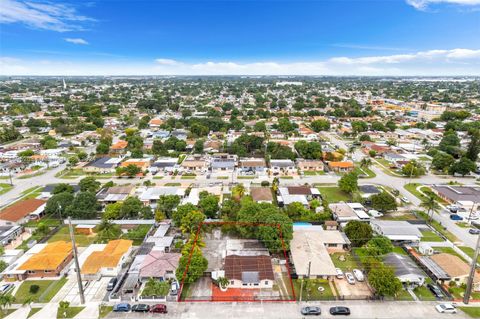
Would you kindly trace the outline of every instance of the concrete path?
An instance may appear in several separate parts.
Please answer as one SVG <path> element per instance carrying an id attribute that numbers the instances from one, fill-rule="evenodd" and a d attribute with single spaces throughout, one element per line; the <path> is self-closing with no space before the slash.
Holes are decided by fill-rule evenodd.
<path id="1" fill-rule="evenodd" d="M 30 311 L 30 307 L 26 306 L 22 306 L 24 307 L 21 307 L 17 310 L 5 317 L 5 319 L 26 319 Z"/>
<path id="2" fill-rule="evenodd" d="M 91 302 L 92 303 L 87 303 L 86 307 L 78 314 L 73 318 L 77 319 L 87 319 L 98 318 L 99 314 L 99 303 L 95 303 Z"/>
<path id="3" fill-rule="evenodd" d="M 34 319 L 53 319 L 57 317 L 58 305 L 58 303 L 47 303 L 49 304 L 45 304 L 43 308 L 31 317 L 29 318 Z"/>

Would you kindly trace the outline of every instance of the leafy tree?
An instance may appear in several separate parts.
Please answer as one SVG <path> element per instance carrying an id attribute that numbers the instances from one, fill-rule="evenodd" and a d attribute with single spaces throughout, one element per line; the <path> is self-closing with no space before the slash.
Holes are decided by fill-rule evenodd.
<path id="1" fill-rule="evenodd" d="M 194 211 L 198 210 L 196 206 L 190 203 L 188 203 L 186 204 L 177 206 L 177 208 L 173 211 L 172 216 L 172 220 L 174 221 L 175 225 L 180 225 L 182 218 L 192 211 Z"/>
<path id="2" fill-rule="evenodd" d="M 56 194 L 49 198 L 46 204 L 45 209 L 45 213 L 48 214 L 56 214 L 60 213 L 63 217 L 66 210 L 72 203 L 74 199 L 74 195 L 72 193 L 68 192 L 63 192 Z"/>
<path id="3" fill-rule="evenodd" d="M 320 143 L 318 142 L 308 142 L 304 140 L 302 140 L 295 143 L 295 148 L 301 157 L 307 159 L 321 159 L 322 157 L 322 148 Z"/>
<path id="4" fill-rule="evenodd" d="M 425 170 L 422 165 L 418 162 L 414 160 L 412 160 L 402 167 L 402 174 L 409 177 L 416 177 L 421 176 L 426 174 Z"/>
<path id="5" fill-rule="evenodd" d="M 156 155 L 160 155 L 165 154 L 167 150 L 166 148 L 160 139 L 155 139 L 153 140 L 152 149 L 152 153 Z"/>
<path id="6" fill-rule="evenodd" d="M 341 190 L 349 194 L 353 194 L 354 192 L 358 191 L 358 175 L 353 172 L 349 172 L 351 173 L 344 174 L 340 179 L 338 182 L 338 185 Z"/>
<path id="7" fill-rule="evenodd" d="M 259 121 L 254 124 L 254 131 L 259 132 L 265 132 L 267 129 L 265 122 L 266 121 Z"/>
<path id="8" fill-rule="evenodd" d="M 196 233 L 200 224 L 205 220 L 206 216 L 201 212 L 197 210 L 196 210 L 188 212 L 184 217 L 183 216 L 180 225 L 180 229 L 181 229 L 183 233 L 187 233 L 194 234 Z"/>
<path id="9" fill-rule="evenodd" d="M 120 210 L 120 217 L 123 218 L 138 218 L 143 215 L 148 215 L 149 211 L 151 215 L 151 208 L 148 206 L 143 205 L 143 204 L 138 198 L 138 197 L 131 196 L 126 199 L 122 204 L 122 206 Z"/>
<path id="10" fill-rule="evenodd" d="M 353 132 L 356 134 L 367 131 L 368 129 L 368 125 L 366 122 L 362 121 L 353 121 L 351 124 Z"/>
<path id="11" fill-rule="evenodd" d="M 209 194 L 205 192 L 206 194 L 202 194 L 203 192 L 201 193 L 200 194 L 200 199 L 198 205 L 202 213 L 206 215 L 209 218 L 215 218 L 219 209 L 219 198 L 215 195 Z"/>
<path id="12" fill-rule="evenodd" d="M 440 209 L 440 205 L 437 202 L 436 197 L 432 194 L 429 195 L 429 196 L 423 199 L 420 205 L 420 207 L 421 207 L 427 210 L 427 215 L 429 218 L 429 220 L 431 220 L 433 216 L 433 212 L 436 210 Z"/>
<path id="13" fill-rule="evenodd" d="M 116 168 L 116 174 L 119 176 L 125 175 L 129 177 L 133 177 L 142 172 L 140 167 L 137 167 L 139 166 L 133 164 L 129 164 L 129 165 L 125 167 L 121 167 L 121 166 Z"/>
<path id="14" fill-rule="evenodd" d="M 447 153 L 440 151 L 439 151 L 433 156 L 432 163 L 432 167 L 440 171 L 448 171 L 449 167 L 455 162 L 455 160 L 453 156 Z"/>
<path id="15" fill-rule="evenodd" d="M 203 255 L 201 251 L 198 247 L 194 247 L 190 258 L 190 252 L 181 253 L 183 254 L 179 261 L 179 264 L 176 271 L 176 278 L 183 278 L 185 272 L 184 283 L 193 283 L 203 275 L 208 266 L 208 261 Z M 186 268 L 188 264 L 188 269 Z"/>
<path id="16" fill-rule="evenodd" d="M 77 156 L 75 154 L 74 156 L 70 156 L 68 159 L 69 164 L 72 166 L 74 166 L 78 164 L 79 160 Z"/>
<path id="17" fill-rule="evenodd" d="M 274 226 L 258 226 L 258 239 L 262 241 L 264 245 L 268 248 L 270 252 L 280 252 L 284 250 L 283 244 L 285 245 L 285 249 L 289 250 L 289 244 L 293 237 L 293 224 L 289 217 L 279 212 L 275 213 L 265 210 L 261 213 L 264 217 L 263 219 L 265 223 L 275 225 L 279 225 L 280 229 Z"/>
<path id="18" fill-rule="evenodd" d="M 358 221 L 349 221 L 345 227 L 344 231 L 354 247 L 360 247 L 367 243 L 371 239 L 373 235 L 373 231 L 370 225 L 366 223 Z"/>
<path id="19" fill-rule="evenodd" d="M 96 177 L 89 176 L 80 180 L 79 185 L 81 191 L 87 191 L 95 193 L 100 189 L 101 183 L 94 178 Z"/>
<path id="20" fill-rule="evenodd" d="M 473 130 L 470 134 L 470 140 L 465 156 L 472 161 L 475 162 L 477 161 L 479 152 L 480 152 L 480 129 L 475 129 L 477 130 Z"/>
<path id="21" fill-rule="evenodd" d="M 161 281 L 157 279 L 151 278 L 149 278 L 146 283 L 144 288 L 142 292 L 142 296 L 166 296 L 170 290 L 170 286 L 168 282 L 166 281 Z"/>
<path id="22" fill-rule="evenodd" d="M 254 153 L 256 151 L 262 150 L 264 139 L 260 137 L 253 135 L 243 134 L 235 140 L 230 147 L 229 152 L 237 155 L 241 157 L 244 157 Z"/>
<path id="23" fill-rule="evenodd" d="M 468 158 L 467 157 L 463 157 L 454 163 L 453 163 L 449 170 L 449 173 L 453 175 L 455 174 L 459 174 L 463 176 L 467 175 L 471 172 L 476 170 L 476 164 Z"/>
<path id="24" fill-rule="evenodd" d="M 97 211 L 99 207 L 97 200 L 94 193 L 88 192 L 79 192 L 74 198 L 70 205 L 65 209 L 65 214 L 75 219 L 92 219 L 96 217 Z"/>
<path id="25" fill-rule="evenodd" d="M 106 220 L 119 219 L 121 218 L 121 209 L 123 204 L 121 202 L 117 202 L 115 203 L 114 203 L 106 205 L 105 210 L 105 211 L 103 214 L 102 219 Z"/>
<path id="26" fill-rule="evenodd" d="M 391 242 L 391 240 L 384 236 L 375 236 L 367 242 L 366 247 L 366 251 L 367 249 L 368 256 L 380 258 L 389 253 L 393 251 L 393 246 Z"/>
<path id="27" fill-rule="evenodd" d="M 202 139 L 200 139 L 196 141 L 194 145 L 194 153 L 200 154 L 203 153 L 204 149 L 204 140 Z"/>
<path id="28" fill-rule="evenodd" d="M 311 122 L 311 126 L 314 131 L 317 132 L 324 131 L 328 131 L 330 128 L 330 123 L 328 120 L 324 119 L 319 119 L 321 120 L 316 120 Z"/>
<path id="29" fill-rule="evenodd" d="M 375 291 L 375 294 L 381 296 L 395 296 L 402 288 L 402 284 L 398 278 L 395 275 L 393 268 L 386 266 L 380 263 L 377 267 L 373 267 L 370 271 L 368 277 L 368 281 L 369 283 Z"/>
<path id="30" fill-rule="evenodd" d="M 96 153 L 100 155 L 101 154 L 108 154 L 110 146 L 107 144 L 103 143 L 99 143 L 96 148 Z"/>
<path id="31" fill-rule="evenodd" d="M 1 294 L 0 297 L 0 307 L 4 313 L 5 315 L 6 311 L 6 308 L 10 306 L 11 306 L 11 304 L 15 302 L 15 298 L 13 295 L 9 294 Z"/>
<path id="32" fill-rule="evenodd" d="M 371 199 L 372 207 L 377 210 L 384 212 L 393 211 L 397 209 L 397 204 L 395 198 L 385 191 L 378 194 L 373 195 L 370 199 Z"/>
<path id="33" fill-rule="evenodd" d="M 8 266 L 8 265 L 4 260 L 0 260 L 0 272 L 3 272 Z"/>
<path id="34" fill-rule="evenodd" d="M 35 154 L 33 150 L 29 149 L 22 151 L 18 153 L 18 156 L 23 157 L 29 157 L 34 155 Z"/>
<path id="35" fill-rule="evenodd" d="M 52 191 L 52 194 L 58 194 L 63 192 L 74 193 L 74 187 L 71 185 L 64 183 L 60 183 L 56 185 Z"/>
<path id="36" fill-rule="evenodd" d="M 278 120 L 278 124 L 277 124 L 279 132 L 288 133 L 294 131 L 298 126 L 297 124 L 293 123 L 287 118 L 282 118 Z"/>
<path id="37" fill-rule="evenodd" d="M 170 218 L 172 215 L 173 210 L 179 205 L 180 201 L 180 197 L 176 195 L 162 195 L 164 196 L 160 196 L 158 201 L 157 202 L 157 208 L 162 211 Z"/>
<path id="38" fill-rule="evenodd" d="M 289 159 L 293 160 L 296 158 L 296 154 L 294 153 L 290 147 L 273 142 L 269 142 L 267 145 L 267 152 L 273 160 L 274 159 Z"/>
<path id="39" fill-rule="evenodd" d="M 443 151 L 455 157 L 457 157 L 460 155 L 461 151 L 460 146 L 461 148 L 460 140 L 455 131 L 449 131 L 445 132 L 443 137 L 439 144 L 439 150 Z"/>

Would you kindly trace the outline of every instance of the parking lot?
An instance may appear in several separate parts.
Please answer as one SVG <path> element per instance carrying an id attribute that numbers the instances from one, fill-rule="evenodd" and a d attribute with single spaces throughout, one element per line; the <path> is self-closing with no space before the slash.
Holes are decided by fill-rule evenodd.
<path id="1" fill-rule="evenodd" d="M 106 288 L 111 277 L 103 277 L 97 281 L 83 281 L 84 293 L 86 302 L 102 302 L 107 293 Z M 75 273 L 68 275 L 68 281 L 60 290 L 53 299 L 52 302 L 68 301 L 71 303 L 79 303 L 80 301 L 77 282 Z"/>

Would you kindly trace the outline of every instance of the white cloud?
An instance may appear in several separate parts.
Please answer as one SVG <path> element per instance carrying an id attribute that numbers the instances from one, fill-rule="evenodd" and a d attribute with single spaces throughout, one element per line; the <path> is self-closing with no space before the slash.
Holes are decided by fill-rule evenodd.
<path id="1" fill-rule="evenodd" d="M 171 59 L 159 58 L 154 61 L 160 65 L 165 65 L 169 66 L 178 65 L 179 63 L 178 61 Z"/>
<path id="2" fill-rule="evenodd" d="M 22 23 L 32 28 L 56 31 L 58 32 L 75 31 L 83 30 L 82 24 L 87 21 L 94 21 L 94 19 L 80 15 L 76 12 L 75 8 L 70 5 L 60 3 L 56 3 L 44 1 L 40 2 L 34 2 L 19 0 L 0 0 L 0 23 Z"/>
<path id="3" fill-rule="evenodd" d="M 64 40 L 67 42 L 75 44 L 84 45 L 88 45 L 89 43 L 85 40 L 81 38 L 65 38 Z"/>
<path id="4" fill-rule="evenodd" d="M 473 6 L 480 5 L 480 0 L 406 0 L 407 3 L 415 8 L 419 10 L 424 10 L 431 4 L 437 4 L 442 3 L 459 5 L 468 6 Z"/>
<path id="5" fill-rule="evenodd" d="M 4 75 L 339 75 L 372 75 L 379 76 L 383 75 L 402 76 L 416 75 L 437 76 L 460 75 L 480 76 L 480 50 L 457 48 L 458 49 L 420 51 L 415 53 L 378 56 L 350 57 L 335 57 L 325 60 L 290 62 L 267 61 L 242 63 L 231 61 L 209 61 L 194 63 L 189 63 L 171 59 L 160 58 L 152 61 L 140 61 L 121 59 L 113 59 L 106 61 L 90 62 L 82 62 L 57 59 L 46 62 L 39 57 L 38 60 L 21 60 L 9 58 L 1 64 L 0 73 Z"/>

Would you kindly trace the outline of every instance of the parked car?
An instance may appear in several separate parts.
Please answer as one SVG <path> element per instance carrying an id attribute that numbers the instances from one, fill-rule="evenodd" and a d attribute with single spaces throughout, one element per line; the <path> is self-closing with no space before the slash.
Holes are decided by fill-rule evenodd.
<path id="1" fill-rule="evenodd" d="M 350 309 L 347 307 L 341 306 L 337 306 L 335 307 L 331 307 L 329 311 L 331 315 L 350 315 Z"/>
<path id="2" fill-rule="evenodd" d="M 362 271 L 358 269 L 353 269 L 353 274 L 356 280 L 360 282 L 364 281 L 365 279 L 364 275 Z"/>
<path id="3" fill-rule="evenodd" d="M 132 309 L 131 308 L 130 304 L 126 303 L 122 303 L 114 305 L 113 310 L 113 312 L 128 312 Z"/>
<path id="4" fill-rule="evenodd" d="M 344 278 L 344 274 L 343 272 L 340 268 L 336 268 L 336 273 L 337 273 L 336 277 L 339 279 L 343 279 Z"/>
<path id="5" fill-rule="evenodd" d="M 439 313 L 456 313 L 457 311 L 457 310 L 452 304 L 448 303 L 445 303 L 434 306 Z"/>
<path id="6" fill-rule="evenodd" d="M 301 310 L 301 314 L 306 316 L 307 315 L 317 315 L 317 316 L 321 314 L 321 310 L 320 307 L 310 306 L 308 307 L 303 307 Z"/>
<path id="7" fill-rule="evenodd" d="M 470 230 L 469 228 L 469 233 L 472 234 L 476 235 L 479 234 L 480 234 L 480 229 L 475 228 L 471 228 Z"/>
<path id="8" fill-rule="evenodd" d="M 107 291 L 112 291 L 116 285 L 118 280 L 116 277 L 115 278 L 111 278 L 107 286 Z"/>
<path id="9" fill-rule="evenodd" d="M 142 312 L 144 313 L 149 312 L 150 308 L 150 306 L 146 304 L 137 304 L 133 306 L 132 306 L 131 310 L 133 311 L 131 312 Z"/>
<path id="10" fill-rule="evenodd" d="M 434 296 L 438 298 L 443 298 L 444 296 L 441 290 L 438 286 L 431 284 L 427 284 L 427 288 L 431 291 Z"/>
<path id="11" fill-rule="evenodd" d="M 345 272 L 345 277 L 348 283 L 353 285 L 354 283 L 355 285 L 355 279 L 352 273 L 347 272 L 346 274 Z"/>
<path id="12" fill-rule="evenodd" d="M 153 313 L 167 313 L 167 306 L 163 304 L 156 304 L 150 307 L 150 312 Z"/>
<path id="13" fill-rule="evenodd" d="M 375 217 L 380 217 L 384 216 L 383 213 L 379 212 L 376 210 L 369 210 L 368 213 L 370 216 Z"/>
<path id="14" fill-rule="evenodd" d="M 456 214 L 451 214 L 450 217 L 451 221 L 452 220 L 460 221 L 463 220 L 463 217 L 460 216 Z"/>
<path id="15" fill-rule="evenodd" d="M 177 281 L 173 281 L 171 284 L 171 292 L 170 290 L 171 295 L 175 296 L 176 295 L 177 295 L 180 288 L 180 286 L 178 282 Z"/>
<path id="16" fill-rule="evenodd" d="M 0 294 L 4 294 L 5 293 L 14 287 L 14 284 L 5 284 L 0 287 Z"/>
<path id="17" fill-rule="evenodd" d="M 406 197 L 402 197 L 401 200 L 405 203 L 410 203 L 410 202 Z"/>

